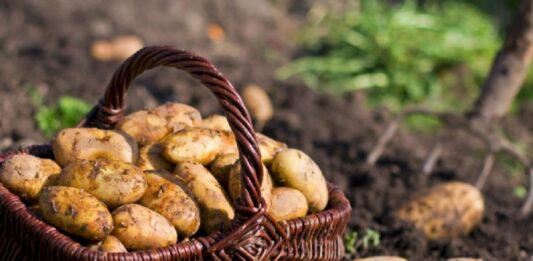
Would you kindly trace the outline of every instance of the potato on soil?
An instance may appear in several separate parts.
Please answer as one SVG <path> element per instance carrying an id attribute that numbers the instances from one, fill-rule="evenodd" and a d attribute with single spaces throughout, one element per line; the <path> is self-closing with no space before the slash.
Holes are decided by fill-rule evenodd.
<path id="1" fill-rule="evenodd" d="M 292 149 L 286 149 L 277 153 L 273 159 L 271 165 L 272 175 L 277 185 L 291 187 L 296 189 L 303 193 L 307 200 L 310 212 L 318 212 L 324 210 L 328 202 L 328 193 L 326 181 L 319 167 L 311 158 L 300 150 Z"/>
<path id="2" fill-rule="evenodd" d="M 189 161 L 201 163 L 202 165 L 206 165 L 212 162 L 218 155 L 232 153 L 237 153 L 237 146 L 233 134 L 228 131 L 215 130 L 197 127 L 184 129 L 170 135 L 163 140 L 162 143 L 164 147 L 164 156 L 169 160 L 174 163 Z"/>
<path id="3" fill-rule="evenodd" d="M 173 132 L 200 124 L 201 120 L 201 114 L 194 108 L 185 104 L 173 103 L 167 103 L 149 110 L 143 110 L 135 112 L 126 116 L 117 123 L 116 128 L 123 131 L 131 136 L 141 145 L 157 142 L 169 134 Z"/>
<path id="4" fill-rule="evenodd" d="M 146 190 L 147 184 L 144 174 L 141 169 L 133 165 L 121 161 L 101 160 L 90 161 L 88 160 L 80 160 L 66 166 L 61 173 L 58 182 L 60 185 L 74 187 L 82 189 L 96 197 L 103 202 L 110 208 L 114 208 L 124 204 L 133 203 L 140 199 Z"/>
<path id="5" fill-rule="evenodd" d="M 233 201 L 237 200 L 240 196 L 241 190 L 241 166 L 240 161 L 236 161 L 230 169 L 228 187 L 228 191 Z M 263 179 L 261 185 L 261 194 L 265 201 L 267 205 L 266 206 L 268 210 L 271 204 L 273 184 L 272 179 L 265 165 L 263 165 Z"/>
<path id="6" fill-rule="evenodd" d="M 482 220 L 484 209 L 484 202 L 483 197 L 479 190 L 469 184 L 461 182 L 450 182 L 435 186 L 427 193 L 415 198 L 403 206 L 396 212 L 396 216 L 400 219 L 412 223 L 418 228 L 423 231 L 429 239 L 434 239 L 451 238 L 467 234 Z"/>
<path id="7" fill-rule="evenodd" d="M 111 214 L 105 205 L 95 197 L 87 193 L 81 189 L 61 186 L 51 186 L 45 188 L 39 198 L 39 205 L 43 215 L 46 220 L 53 225 L 67 232 L 84 238 L 90 240 L 101 240 L 113 230 L 113 220 Z"/>
<path id="8" fill-rule="evenodd" d="M 122 242 L 127 249 L 136 250 L 143 250 L 169 246 L 177 242 L 177 232 L 169 221 L 156 212 L 137 204 L 126 204 L 112 211 L 115 228 L 111 234 L 116 237 Z"/>
<path id="9" fill-rule="evenodd" d="M 229 225 L 235 214 L 232 206 L 225 191 L 213 176 L 205 167 L 198 163 L 188 162 L 183 162 L 176 165 L 175 174 L 176 175 L 184 180 L 191 191 L 196 201 L 200 205 L 201 226 L 204 232 L 209 233 L 213 232 Z"/>
<path id="10" fill-rule="evenodd" d="M 139 152 L 139 157 L 138 161 L 136 165 L 144 171 L 153 170 L 165 170 L 170 172 L 174 169 L 174 165 L 166 159 L 163 155 L 163 145 L 159 143 L 151 143 L 153 144 L 148 144 L 142 147 Z"/>
<path id="11" fill-rule="evenodd" d="M 203 119 L 199 126 L 199 127 L 211 129 L 216 130 L 220 130 L 231 131 L 231 128 L 228 122 L 226 117 L 222 115 L 212 115 L 208 117 L 204 119 Z"/>
<path id="12" fill-rule="evenodd" d="M 54 155 L 57 162 L 63 167 L 71 163 L 81 159 L 89 160 L 104 159 L 116 160 L 131 163 L 136 163 L 138 155 L 138 145 L 130 136 L 115 130 L 102 130 L 94 128 L 69 128 L 61 131 L 56 135 L 52 143 Z"/>
<path id="13" fill-rule="evenodd" d="M 110 252 L 118 253 L 123 252 L 128 252 L 126 248 L 115 236 L 109 235 L 108 235 L 101 241 L 95 244 L 88 246 L 91 250 L 97 251 Z"/>
<path id="14" fill-rule="evenodd" d="M 259 129 L 261 129 L 264 125 L 273 115 L 273 107 L 270 98 L 263 88 L 252 84 L 245 87 L 242 94 L 242 98 L 252 117 L 255 119 Z"/>
<path id="15" fill-rule="evenodd" d="M 271 164 L 272 160 L 277 153 L 287 148 L 286 144 L 275 140 L 260 133 L 256 133 L 256 136 L 259 148 L 260 148 L 261 156 L 263 163 L 267 165 L 268 166 Z"/>
<path id="16" fill-rule="evenodd" d="M 37 201 L 39 195 L 44 187 L 50 185 L 51 181 L 53 181 L 55 176 L 58 176 L 61 171 L 60 166 L 52 160 L 39 158 L 28 154 L 18 154 L 10 157 L 4 161 L 0 170 L 0 180 L 5 187 L 15 194 L 26 200 L 33 202 Z"/>
<path id="17" fill-rule="evenodd" d="M 235 162 L 239 159 L 239 155 L 235 153 L 231 153 L 227 154 L 218 155 L 215 160 L 210 164 L 209 168 L 211 173 L 224 188 L 228 187 L 229 172 Z"/>
<path id="18" fill-rule="evenodd" d="M 268 213 L 277 221 L 289 220 L 292 219 L 306 216 L 308 209 L 308 204 L 306 199 L 304 195 L 299 191 L 295 189 L 286 187 L 277 187 L 272 190 L 272 195 L 271 204 Z"/>
<path id="19" fill-rule="evenodd" d="M 186 237 L 194 235 L 198 230 L 200 226 L 200 212 L 199 207 L 192 197 L 192 194 L 185 183 L 180 179 L 169 174 L 168 172 L 160 170 L 161 171 L 153 171 L 145 172 L 148 184 L 148 188 L 142 198 L 140 199 L 139 204 L 149 208 L 160 214 L 170 221 L 180 235 Z"/>
<path id="20" fill-rule="evenodd" d="M 144 44 L 140 38 L 136 36 L 132 35 L 122 35 L 124 36 L 119 36 L 109 41 L 98 40 L 93 43 L 91 47 L 91 54 L 95 59 L 103 61 L 107 61 L 111 60 L 122 61 L 126 59 L 137 51 L 142 48 Z"/>

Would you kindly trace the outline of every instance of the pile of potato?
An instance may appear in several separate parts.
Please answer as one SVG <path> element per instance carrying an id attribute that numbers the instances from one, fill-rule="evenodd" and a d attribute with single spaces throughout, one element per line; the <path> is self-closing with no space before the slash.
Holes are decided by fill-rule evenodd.
<path id="1" fill-rule="evenodd" d="M 54 161 L 20 153 L 9 158 L 1 165 L 0 180 L 4 186 L 27 202 L 31 212 L 95 250 L 111 252 L 123 252 L 169 246 L 199 233 L 204 235 L 228 226 L 235 215 L 234 202 L 240 197 L 241 175 L 237 146 L 234 136 L 225 117 L 216 115 L 203 119 L 195 108 L 183 104 L 169 103 L 152 109 L 135 112 L 123 118 L 112 131 L 92 128 L 73 128 L 61 130 L 53 140 Z M 306 154 L 257 132 L 257 137 L 262 156 L 264 175 L 261 192 L 266 202 L 267 211 L 274 219 L 281 221 L 302 217 L 309 213 L 322 211 L 328 203 L 328 193 L 325 179 L 317 164 Z"/>

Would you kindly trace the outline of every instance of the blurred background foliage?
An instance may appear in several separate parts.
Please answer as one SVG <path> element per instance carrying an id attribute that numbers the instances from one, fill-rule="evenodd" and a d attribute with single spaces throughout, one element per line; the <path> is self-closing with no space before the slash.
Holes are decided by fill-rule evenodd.
<path id="1" fill-rule="evenodd" d="M 333 11 L 331 6 L 318 1 L 308 12 L 306 24 L 297 39 L 303 50 L 294 61 L 278 70 L 277 76 L 283 80 L 296 76 L 314 89 L 341 95 L 362 90 L 369 105 L 383 105 L 394 111 L 399 110 L 408 104 L 420 104 L 434 109 L 458 111 L 466 110 L 477 95 L 494 57 L 502 42 L 505 29 L 517 7 L 518 1 L 498 1 L 498 5 L 489 1 L 404 1 L 348 0 L 343 7 Z M 517 104 L 526 99 L 532 99 L 533 95 L 532 85 L 533 77 L 529 77 L 525 87 L 520 94 Z M 511 12 L 501 11 L 502 5 Z"/>

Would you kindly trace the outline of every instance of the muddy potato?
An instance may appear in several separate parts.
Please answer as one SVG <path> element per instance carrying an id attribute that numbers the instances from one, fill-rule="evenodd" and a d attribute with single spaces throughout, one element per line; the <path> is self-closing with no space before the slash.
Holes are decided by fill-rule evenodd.
<path id="1" fill-rule="evenodd" d="M 95 244 L 88 246 L 91 250 L 97 251 L 110 252 L 118 253 L 123 252 L 128 252 L 124 245 L 115 236 L 109 235 L 108 235 L 101 241 Z"/>
<path id="2" fill-rule="evenodd" d="M 461 182 L 450 182 L 435 186 L 430 191 L 415 198 L 404 205 L 396 212 L 396 216 L 400 219 L 412 223 L 418 228 L 422 230 L 428 238 L 432 239 L 451 238 L 467 234 L 481 221 L 484 211 L 484 202 L 482 194 L 476 188 L 469 184 Z"/>
<path id="3" fill-rule="evenodd" d="M 308 209 L 308 204 L 306 199 L 304 195 L 299 191 L 295 189 L 286 187 L 277 187 L 272 190 L 272 196 L 270 208 L 268 209 L 268 213 L 277 221 L 289 220 L 292 219 L 306 216 Z"/>
<path id="4" fill-rule="evenodd" d="M 229 154 L 224 154 L 217 156 L 215 160 L 210 164 L 209 169 L 212 174 L 224 188 L 228 187 L 229 174 L 230 170 L 235 162 L 239 159 L 239 155 L 235 153 L 231 153 Z"/>
<path id="5" fill-rule="evenodd" d="M 47 221 L 53 225 L 67 232 L 84 238 L 90 240 L 101 240 L 113 230 L 113 219 L 105 204 L 100 201 L 95 197 L 80 189 L 76 188 L 60 186 L 51 186 L 44 189 L 39 198 L 39 204 L 42 214 Z"/>
<path id="6" fill-rule="evenodd" d="M 276 154 L 272 161 L 271 166 L 272 175 L 275 181 L 280 185 L 294 188 L 303 193 L 307 200 L 310 212 L 317 212 L 321 211 L 326 207 L 328 200 L 328 193 L 326 180 L 317 164 L 307 155 L 300 150 L 292 149 L 287 149 L 281 151 Z"/>
<path id="7" fill-rule="evenodd" d="M 143 206 L 136 204 L 126 204 L 112 211 L 115 228 L 111 234 L 116 237 L 122 242 L 127 249 L 136 250 L 143 250 L 169 246 L 177 242 L 177 232 L 169 221 L 159 214 Z"/>
<path id="8" fill-rule="evenodd" d="M 70 163 L 81 159 L 92 160 L 104 158 L 106 159 L 122 161 L 130 163 L 136 163 L 138 155 L 138 145 L 130 136 L 115 130 L 102 130 L 94 128 L 69 128 L 61 131 L 56 135 L 52 143 L 54 155 L 57 162 L 64 167 Z"/>
<path id="9" fill-rule="evenodd" d="M 275 140 L 260 133 L 256 133 L 257 142 L 260 149 L 261 154 L 262 162 L 268 166 L 271 164 L 272 160 L 274 157 L 278 152 L 287 148 L 286 144 Z"/>
<path id="10" fill-rule="evenodd" d="M 204 119 L 203 119 L 199 126 L 199 127 L 217 130 L 231 131 L 231 128 L 228 122 L 226 117 L 221 115 L 212 115 L 208 117 Z"/>
<path id="11" fill-rule="evenodd" d="M 235 214 L 232 206 L 225 191 L 213 176 L 205 167 L 198 163 L 188 162 L 182 162 L 177 165 L 174 174 L 183 179 L 193 194 L 193 196 L 200 207 L 201 221 L 201 226 L 205 233 L 209 233 L 213 232 L 229 225 Z"/>
<path id="12" fill-rule="evenodd" d="M 173 163 L 176 163 L 188 161 L 201 163 L 202 165 L 206 165 L 212 162 L 218 155 L 232 153 L 237 153 L 237 148 L 233 134 L 228 131 L 215 130 L 197 127 L 184 129 L 170 135 L 163 140 L 162 143 L 164 147 L 164 156 Z"/>
<path id="13" fill-rule="evenodd" d="M 241 189 L 241 165 L 239 160 L 232 165 L 229 175 L 228 191 L 233 201 L 240 197 Z M 271 204 L 273 184 L 272 179 L 265 165 L 263 165 L 263 179 L 261 185 L 261 194 L 265 201 L 267 205 L 268 210 Z"/>
<path id="14" fill-rule="evenodd" d="M 139 157 L 138 161 L 136 165 L 141 168 L 141 170 L 145 171 L 152 170 L 160 170 L 173 171 L 174 165 L 166 159 L 163 155 L 163 145 L 159 143 L 151 143 L 153 144 L 148 144 L 142 147 L 139 152 Z"/>
<path id="15" fill-rule="evenodd" d="M 82 189 L 96 197 L 103 202 L 110 208 L 114 208 L 121 205 L 135 202 L 141 198 L 147 187 L 147 183 L 142 170 L 135 166 L 121 161 L 101 160 L 90 161 L 88 160 L 81 160 L 70 164 L 65 167 L 60 174 L 58 182 L 60 185 L 74 187 Z"/>
<path id="16" fill-rule="evenodd" d="M 160 214 L 170 221 L 180 235 L 186 237 L 194 235 L 198 230 L 200 226 L 200 212 L 199 207 L 192 198 L 192 195 L 186 184 L 180 179 L 171 175 L 165 171 L 151 171 L 146 173 L 146 177 L 148 184 L 148 188 L 142 198 L 140 199 L 139 204 L 149 208 Z"/>
<path id="17" fill-rule="evenodd" d="M 12 156 L 5 160 L 0 170 L 0 180 L 5 187 L 25 200 L 35 202 L 38 198 L 41 191 L 44 186 L 49 186 L 54 177 L 59 175 L 61 169 L 58 164 L 51 160 L 47 159 L 43 159 L 27 154 L 18 154 Z"/>
<path id="18" fill-rule="evenodd" d="M 166 104 L 147 110 L 138 111 L 128 115 L 118 122 L 116 128 L 123 131 L 131 136 L 141 145 L 157 142 L 170 133 L 177 131 L 181 129 L 194 126 L 200 124 L 201 120 L 201 114 L 194 108 L 185 104 L 173 103 L 166 103 Z"/>

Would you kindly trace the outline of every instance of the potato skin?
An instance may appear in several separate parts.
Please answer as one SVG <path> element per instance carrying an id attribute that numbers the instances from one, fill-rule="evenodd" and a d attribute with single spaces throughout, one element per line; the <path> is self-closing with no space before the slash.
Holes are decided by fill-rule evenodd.
<path id="1" fill-rule="evenodd" d="M 304 195 L 299 191 L 295 189 L 286 187 L 277 187 L 272 190 L 272 196 L 271 205 L 268 212 L 276 221 L 283 221 L 306 216 L 308 209 L 308 204 L 306 199 Z"/>
<path id="2" fill-rule="evenodd" d="M 226 117 L 222 115 L 212 115 L 208 117 L 204 119 L 203 119 L 199 126 L 199 127 L 217 130 L 231 131 L 231 128 L 228 122 Z"/>
<path id="3" fill-rule="evenodd" d="M 101 241 L 95 244 L 88 246 L 91 250 L 98 251 L 108 252 L 119 253 L 128 252 L 126 248 L 115 236 L 109 235 L 108 235 Z"/>
<path id="4" fill-rule="evenodd" d="M 188 237 L 192 236 L 199 230 L 200 224 L 200 212 L 199 207 L 196 202 L 192 199 L 192 194 L 185 183 L 180 179 L 171 175 L 165 171 L 152 171 L 146 173 L 146 177 L 148 184 L 148 188 L 142 198 L 140 199 L 139 204 L 149 208 L 160 214 L 170 221 L 174 227 L 181 236 Z"/>
<path id="5" fill-rule="evenodd" d="M 165 247 L 177 243 L 177 232 L 169 221 L 159 214 L 147 208 L 137 204 L 127 204 L 118 208 L 113 211 L 113 217 L 115 228 L 111 234 L 116 237 L 122 242 L 127 249 L 136 250 L 143 250 L 161 247 Z"/>
<path id="6" fill-rule="evenodd" d="M 74 187 L 82 189 L 96 197 L 103 202 L 110 208 L 114 208 L 121 205 L 135 202 L 141 198 L 147 187 L 147 183 L 143 173 L 138 167 L 121 161 L 101 160 L 92 161 L 86 160 L 81 160 L 66 166 L 61 173 L 58 182 L 60 185 Z"/>
<path id="7" fill-rule="evenodd" d="M 154 170 L 165 170 L 170 172 L 174 169 L 174 165 L 166 159 L 163 155 L 163 145 L 159 143 L 152 143 L 144 146 L 140 149 L 139 153 L 139 157 L 138 161 L 136 165 L 141 168 L 141 170 L 145 171 Z"/>
<path id="8" fill-rule="evenodd" d="M 182 162 L 177 165 L 174 174 L 184 180 L 187 184 L 200 207 L 201 225 L 202 230 L 208 234 L 215 231 L 228 226 L 234 217 L 235 213 L 226 193 L 217 181 L 205 167 L 198 163 L 188 162 Z"/>
<path id="9" fill-rule="evenodd" d="M 283 150 L 287 148 L 287 144 L 277 141 L 260 133 L 256 133 L 257 142 L 260 149 L 262 162 L 268 166 L 270 165 L 274 157 L 278 152 Z"/>
<path id="10" fill-rule="evenodd" d="M 228 191 L 232 200 L 235 201 L 240 196 L 241 190 L 241 168 L 240 161 L 236 161 L 232 166 L 229 174 Z M 263 163 L 263 179 L 261 185 L 261 194 L 266 203 L 266 207 L 268 211 L 271 204 L 272 196 L 273 182 L 271 177 L 265 165 Z"/>
<path id="11" fill-rule="evenodd" d="M 113 220 L 111 214 L 106 207 L 104 203 L 100 202 L 97 198 L 87 193 L 81 189 L 61 186 L 51 186 L 45 188 L 39 198 L 39 204 L 42 214 L 47 221 L 57 227 L 67 232 L 84 238 L 90 240 L 101 240 L 113 230 Z"/>
<path id="12" fill-rule="evenodd" d="M 434 187 L 426 193 L 419 195 L 397 210 L 396 217 L 402 220 L 412 223 L 418 228 L 423 231 L 429 239 L 436 239 L 451 238 L 467 234 L 482 220 L 484 211 L 484 202 L 483 197 L 479 190 L 470 184 L 461 182 L 450 182 L 438 185 Z"/>
<path id="13" fill-rule="evenodd" d="M 70 128 L 60 131 L 55 137 L 52 143 L 54 155 L 57 162 L 63 167 L 71 163 L 81 159 L 90 160 L 94 160 L 103 158 L 113 160 L 123 161 L 129 163 L 136 163 L 138 154 L 138 145 L 130 136 L 121 132 L 114 130 L 102 130 L 94 128 Z"/>
<path id="14" fill-rule="evenodd" d="M 24 200 L 32 202 L 36 202 L 44 186 L 49 185 L 51 180 L 60 173 L 61 169 L 59 165 L 53 161 L 48 159 L 43 159 L 27 154 L 18 154 L 10 157 L 4 161 L 0 170 L 0 180 L 5 187 L 9 189 L 12 193 L 16 194 Z"/>
<path id="15" fill-rule="evenodd" d="M 200 124 L 201 120 L 201 114 L 194 108 L 185 104 L 173 103 L 167 103 L 152 109 L 139 111 L 128 115 L 118 122 L 116 128 L 123 131 L 131 136 L 141 145 L 157 142 L 170 133 L 177 131 L 181 129 L 194 126 Z"/>
<path id="16" fill-rule="evenodd" d="M 271 165 L 272 175 L 275 181 L 280 185 L 294 188 L 303 193 L 307 200 L 310 212 L 318 212 L 324 210 L 328 202 L 328 193 L 326 181 L 319 167 L 310 157 L 300 150 L 294 149 L 286 149 L 277 153 L 273 159 Z"/>
<path id="17" fill-rule="evenodd" d="M 228 131 L 224 131 L 201 128 L 196 127 L 184 129 L 170 135 L 162 141 L 164 148 L 164 156 L 173 163 L 178 163 L 188 161 L 201 163 L 202 165 L 206 165 L 212 162 L 218 155 L 230 153 L 237 153 L 237 148 L 233 134 Z"/>
<path id="18" fill-rule="evenodd" d="M 227 154 L 223 154 L 216 157 L 214 161 L 210 164 L 209 169 L 212 174 L 223 187 L 226 188 L 228 187 L 229 174 L 230 170 L 235 162 L 239 159 L 239 155 L 235 153 L 231 153 Z"/>

